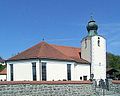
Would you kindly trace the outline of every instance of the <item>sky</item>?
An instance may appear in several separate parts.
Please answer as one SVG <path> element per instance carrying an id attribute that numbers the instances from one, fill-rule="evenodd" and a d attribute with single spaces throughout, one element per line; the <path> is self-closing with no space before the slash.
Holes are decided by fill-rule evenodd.
<path id="1" fill-rule="evenodd" d="M 45 42 L 52 44 L 62 45 L 66 46 L 81 47 L 81 39 L 87 35 L 86 25 L 90 19 L 91 14 L 94 18 L 99 27 L 98 30 L 98 34 L 103 36 L 106 38 L 107 42 L 107 52 L 110 52 L 117 55 L 120 55 L 120 0 L 0 0 L 0 56 L 5 59 L 7 59 L 14 55 L 19 53 L 42 41 L 44 37 Z"/>

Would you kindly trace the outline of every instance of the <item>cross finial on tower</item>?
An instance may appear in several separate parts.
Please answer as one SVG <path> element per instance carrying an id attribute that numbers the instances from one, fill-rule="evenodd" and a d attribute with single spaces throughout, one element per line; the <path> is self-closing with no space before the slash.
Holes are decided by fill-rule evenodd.
<path id="1" fill-rule="evenodd" d="M 42 41 L 46 40 L 44 39 L 43 37 Z"/>
<path id="2" fill-rule="evenodd" d="M 93 13 L 91 13 L 90 20 L 90 21 L 94 21 L 93 17 Z"/>

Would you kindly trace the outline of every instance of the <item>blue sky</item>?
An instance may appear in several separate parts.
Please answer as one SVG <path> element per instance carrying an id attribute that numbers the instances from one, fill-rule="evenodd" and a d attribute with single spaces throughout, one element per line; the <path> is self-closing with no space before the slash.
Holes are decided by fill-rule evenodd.
<path id="1" fill-rule="evenodd" d="M 43 38 L 45 38 L 45 41 L 49 43 L 62 45 L 80 47 L 80 42 L 83 37 L 87 35 L 86 25 L 92 13 L 94 17 L 94 18 L 99 26 L 98 32 L 99 34 L 104 36 L 107 40 L 107 51 L 115 54 L 120 55 L 120 5 L 120 0 L 0 0 L 0 46 L 0 56 L 6 59 L 42 41 Z"/>

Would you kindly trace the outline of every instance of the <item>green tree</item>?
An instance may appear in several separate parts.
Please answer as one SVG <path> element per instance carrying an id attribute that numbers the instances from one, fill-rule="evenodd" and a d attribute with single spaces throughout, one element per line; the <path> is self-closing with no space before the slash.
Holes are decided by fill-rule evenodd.
<path id="1" fill-rule="evenodd" d="M 5 66 L 1 64 L 0 65 L 0 71 L 4 69 L 6 66 Z"/>
<path id="2" fill-rule="evenodd" d="M 112 54 L 113 53 L 107 53 L 107 68 L 112 68 L 116 69 L 120 71 L 120 56 Z"/>

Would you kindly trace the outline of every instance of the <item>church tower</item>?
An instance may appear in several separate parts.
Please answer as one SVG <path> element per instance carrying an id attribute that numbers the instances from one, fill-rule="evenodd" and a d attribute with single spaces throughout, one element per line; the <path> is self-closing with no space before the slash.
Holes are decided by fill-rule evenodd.
<path id="1" fill-rule="evenodd" d="M 106 41 L 104 37 L 99 35 L 98 34 L 97 32 L 98 26 L 95 21 L 94 21 L 92 17 L 90 18 L 92 19 L 88 22 L 87 27 L 88 35 L 84 38 L 82 39 L 81 44 L 81 58 L 82 58 L 90 62 L 91 64 L 90 73 L 93 74 L 94 74 L 94 80 L 95 78 L 98 82 L 101 79 L 106 79 Z"/>

